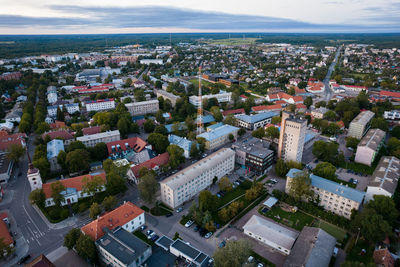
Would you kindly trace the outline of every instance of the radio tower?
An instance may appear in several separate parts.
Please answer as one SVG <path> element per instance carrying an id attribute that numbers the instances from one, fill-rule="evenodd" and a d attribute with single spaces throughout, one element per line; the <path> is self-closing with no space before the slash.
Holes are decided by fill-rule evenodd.
<path id="1" fill-rule="evenodd" d="M 199 92 L 198 101 L 199 101 L 197 119 L 197 134 L 201 134 L 203 131 L 203 116 L 202 101 L 202 97 L 201 80 L 201 65 L 199 68 Z"/>

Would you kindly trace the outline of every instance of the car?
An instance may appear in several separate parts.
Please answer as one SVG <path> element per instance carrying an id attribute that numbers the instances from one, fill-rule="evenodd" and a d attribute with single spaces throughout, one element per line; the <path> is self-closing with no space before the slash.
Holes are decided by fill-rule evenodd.
<path id="1" fill-rule="evenodd" d="M 140 228 L 141 231 L 145 230 L 147 227 L 146 225 L 142 225 Z"/>
<path id="2" fill-rule="evenodd" d="M 151 239 L 153 242 L 157 240 L 159 237 L 159 236 L 155 234 L 155 235 L 152 236 Z"/>
<path id="3" fill-rule="evenodd" d="M 146 233 L 147 236 L 151 235 L 154 231 L 152 230 L 147 230 Z"/>
<path id="4" fill-rule="evenodd" d="M 209 232 L 203 237 L 207 239 L 211 237 L 213 234 L 212 232 Z"/>
<path id="5" fill-rule="evenodd" d="M 337 138 L 333 136 L 334 137 L 330 137 L 329 140 L 335 142 L 337 141 Z"/>
<path id="6" fill-rule="evenodd" d="M 233 183 L 233 184 L 237 186 L 241 184 L 240 183 L 236 181 Z"/>
<path id="7" fill-rule="evenodd" d="M 196 225 L 193 230 L 196 232 L 198 232 L 200 228 L 200 226 L 198 225 Z"/>
<path id="8" fill-rule="evenodd" d="M 219 198 L 221 198 L 223 196 L 219 193 L 218 193 L 215 195 Z"/>
<path id="9" fill-rule="evenodd" d="M 336 257 L 338 253 L 338 251 L 339 251 L 337 247 L 335 247 L 333 251 L 333 257 Z"/>
<path id="10" fill-rule="evenodd" d="M 237 184 L 233 184 L 232 187 L 234 190 L 238 185 Z"/>
<path id="11" fill-rule="evenodd" d="M 220 248 L 224 247 L 226 244 L 226 243 L 227 242 L 224 241 L 220 242 L 221 243 L 217 246 Z"/>
<path id="12" fill-rule="evenodd" d="M 202 238 L 203 237 L 207 234 L 207 230 L 203 228 L 200 228 L 199 230 L 199 234 Z"/>
<path id="13" fill-rule="evenodd" d="M 265 266 L 261 263 L 259 263 L 258 262 L 257 267 L 263 267 Z"/>
<path id="14" fill-rule="evenodd" d="M 185 227 L 188 228 L 195 223 L 193 222 L 195 221 L 190 220 L 186 222 Z"/>
<path id="15" fill-rule="evenodd" d="M 176 211 L 177 213 L 181 213 L 179 212 L 183 211 L 183 207 L 179 207 Z"/>
<path id="16" fill-rule="evenodd" d="M 350 151 L 354 151 L 355 150 L 351 147 L 348 147 L 349 152 Z"/>
<path id="17" fill-rule="evenodd" d="M 169 217 L 173 216 L 173 213 L 171 212 L 168 213 L 164 216 Z"/>
<path id="18" fill-rule="evenodd" d="M 18 264 L 20 265 L 26 262 L 31 256 L 29 255 L 30 254 L 26 255 L 22 257 L 19 259 Z"/>
<path id="19" fill-rule="evenodd" d="M 350 178 L 349 181 L 349 183 L 354 183 L 354 179 L 352 178 Z"/>
<path id="20" fill-rule="evenodd" d="M 271 179 L 270 181 L 275 184 L 277 183 L 277 180 L 275 179 Z"/>
<path id="21" fill-rule="evenodd" d="M 157 234 L 154 232 L 152 233 L 151 234 L 147 236 L 147 239 L 151 240 L 153 237 L 154 236 Z"/>
<path id="22" fill-rule="evenodd" d="M 354 179 L 353 184 L 358 184 L 359 181 L 356 179 Z"/>

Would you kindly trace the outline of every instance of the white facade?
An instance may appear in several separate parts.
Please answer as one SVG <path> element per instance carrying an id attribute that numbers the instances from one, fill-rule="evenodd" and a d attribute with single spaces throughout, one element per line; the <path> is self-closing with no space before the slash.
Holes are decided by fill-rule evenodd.
<path id="1" fill-rule="evenodd" d="M 159 104 L 158 100 L 148 100 L 150 101 L 146 101 L 130 103 L 125 104 L 126 108 L 127 108 L 129 113 L 133 116 L 149 114 L 150 113 L 156 113 L 159 109 Z"/>
<path id="2" fill-rule="evenodd" d="M 56 102 L 57 102 L 58 99 L 57 94 L 56 92 L 51 92 L 47 95 L 48 101 L 51 105 L 52 104 Z"/>
<path id="3" fill-rule="evenodd" d="M 235 160 L 235 152 L 228 148 L 223 148 L 205 158 L 186 168 L 160 182 L 161 188 L 161 200 L 167 205 L 173 208 L 178 207 L 212 184 L 214 177 L 220 178 L 234 170 Z"/>
<path id="4" fill-rule="evenodd" d="M 88 135 L 77 137 L 77 140 L 82 142 L 86 147 L 93 147 L 97 144 L 102 142 L 106 143 L 120 140 L 120 134 L 119 130 L 114 130 L 116 131 L 110 131 L 98 133 L 99 134 Z"/>
<path id="5" fill-rule="evenodd" d="M 93 111 L 97 111 L 110 110 L 115 108 L 115 101 L 112 99 L 105 99 L 103 100 L 91 101 L 85 102 L 85 105 L 87 112 Z"/>
<path id="6" fill-rule="evenodd" d="M 206 95 L 202 96 L 202 100 L 207 99 L 216 98 L 219 103 L 228 102 L 230 102 L 232 93 L 230 92 L 221 92 L 218 94 L 213 94 L 215 95 L 209 94 L 211 95 Z M 189 102 L 195 106 L 199 106 L 200 104 L 199 97 L 197 96 L 190 96 L 189 98 Z"/>
<path id="7" fill-rule="evenodd" d="M 398 110 L 393 110 L 391 111 L 385 111 L 383 117 L 386 119 L 395 120 L 399 120 L 400 118 L 400 111 Z"/>
<path id="8" fill-rule="evenodd" d="M 161 59 L 142 59 L 141 61 L 140 59 L 140 64 L 148 65 L 150 64 L 154 64 L 163 65 L 163 60 Z"/>

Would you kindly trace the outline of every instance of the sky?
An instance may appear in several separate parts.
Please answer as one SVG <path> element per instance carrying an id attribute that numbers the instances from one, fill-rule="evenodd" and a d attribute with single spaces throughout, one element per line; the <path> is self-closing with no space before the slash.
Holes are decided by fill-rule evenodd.
<path id="1" fill-rule="evenodd" d="M 141 0 L 45 0 L 0 0 L 0 34 L 93 34 L 116 33 L 156 33 L 199 32 L 326 32 L 365 32 L 369 33 L 400 32 L 400 0 L 240 0 Z"/>

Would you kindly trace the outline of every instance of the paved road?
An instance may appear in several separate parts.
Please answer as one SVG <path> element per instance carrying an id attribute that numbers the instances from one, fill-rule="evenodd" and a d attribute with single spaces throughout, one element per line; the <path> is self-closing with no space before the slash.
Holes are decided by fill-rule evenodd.
<path id="1" fill-rule="evenodd" d="M 325 101 L 327 102 L 331 99 L 333 95 L 333 91 L 330 88 L 329 83 L 331 76 L 332 73 L 335 67 L 339 57 L 341 49 L 341 46 L 339 46 L 336 53 L 335 58 L 331 64 L 329 68 L 326 76 L 323 82 L 325 86 L 324 97 L 325 95 Z"/>

